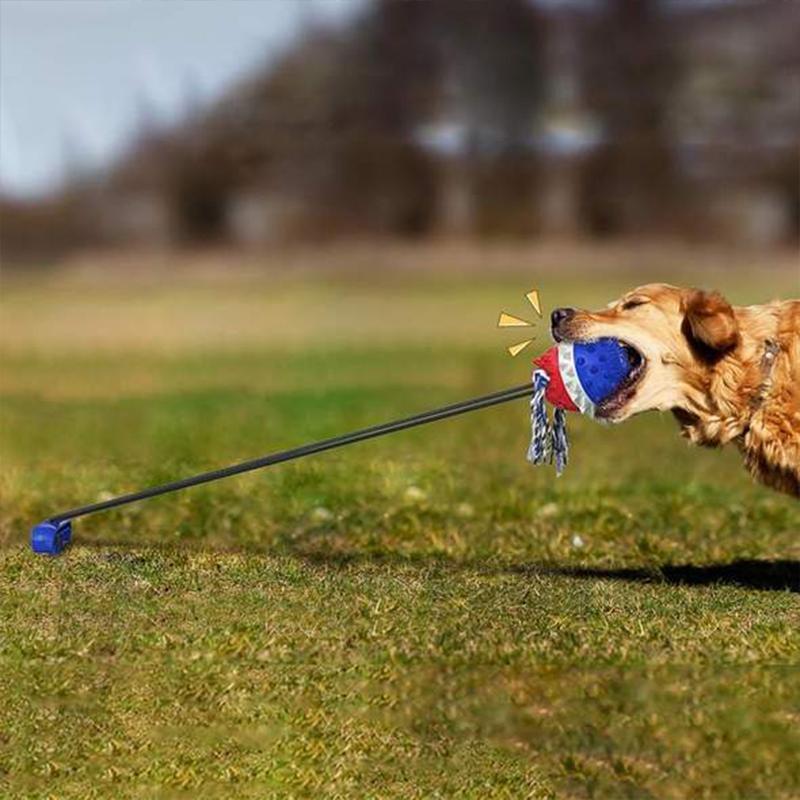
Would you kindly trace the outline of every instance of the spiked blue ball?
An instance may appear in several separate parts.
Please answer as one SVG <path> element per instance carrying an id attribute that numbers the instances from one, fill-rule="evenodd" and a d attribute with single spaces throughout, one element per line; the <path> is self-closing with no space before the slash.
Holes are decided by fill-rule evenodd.
<path id="1" fill-rule="evenodd" d="M 574 361 L 578 377 L 584 390 L 594 404 L 597 405 L 614 393 L 628 376 L 632 368 L 626 349 L 616 338 L 602 338 L 593 342 L 585 343 L 574 343 Z"/>

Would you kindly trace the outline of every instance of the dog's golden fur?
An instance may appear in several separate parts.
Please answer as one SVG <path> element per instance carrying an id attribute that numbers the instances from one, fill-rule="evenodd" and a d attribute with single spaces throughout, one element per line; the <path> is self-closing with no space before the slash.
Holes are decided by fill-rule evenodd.
<path id="1" fill-rule="evenodd" d="M 577 311 L 553 327 L 557 338 L 579 340 L 611 335 L 630 345 L 646 360 L 639 379 L 610 404 L 603 415 L 611 421 L 621 421 L 639 412 L 655 409 L 672 411 L 689 441 L 703 446 L 721 446 L 734 441 L 742 451 L 746 466 L 756 479 L 778 490 L 800 497 L 800 301 L 794 300 L 734 308 L 720 294 L 653 283 L 633 290 L 600 312 Z"/>

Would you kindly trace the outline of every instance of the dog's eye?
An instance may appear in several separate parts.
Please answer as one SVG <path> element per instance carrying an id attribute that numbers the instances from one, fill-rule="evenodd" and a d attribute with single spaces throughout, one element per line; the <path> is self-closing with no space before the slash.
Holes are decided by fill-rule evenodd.
<path id="1" fill-rule="evenodd" d="M 622 303 L 622 310 L 630 310 L 637 307 L 641 306 L 647 303 L 648 301 L 644 299 L 640 298 L 632 298 Z"/>

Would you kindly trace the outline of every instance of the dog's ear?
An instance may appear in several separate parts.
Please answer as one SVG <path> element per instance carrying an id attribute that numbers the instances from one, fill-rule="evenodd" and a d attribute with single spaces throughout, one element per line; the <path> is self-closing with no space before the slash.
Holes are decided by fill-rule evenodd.
<path id="1" fill-rule="evenodd" d="M 702 349 L 707 349 L 713 354 L 720 355 L 735 346 L 739 337 L 738 325 L 733 309 L 726 299 L 719 293 L 699 290 L 690 290 L 683 299 L 684 333 L 691 341 Z"/>

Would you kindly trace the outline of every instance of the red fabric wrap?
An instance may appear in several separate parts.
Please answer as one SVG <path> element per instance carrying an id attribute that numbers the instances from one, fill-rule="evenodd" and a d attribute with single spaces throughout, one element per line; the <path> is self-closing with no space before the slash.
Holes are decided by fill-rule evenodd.
<path id="1" fill-rule="evenodd" d="M 577 407 L 571 399 L 561 378 L 559 367 L 558 350 L 557 346 L 553 346 L 535 359 L 533 363 L 542 369 L 548 374 L 550 381 L 545 392 L 545 396 L 548 402 L 555 407 L 561 408 L 568 411 L 578 411 Z"/>

